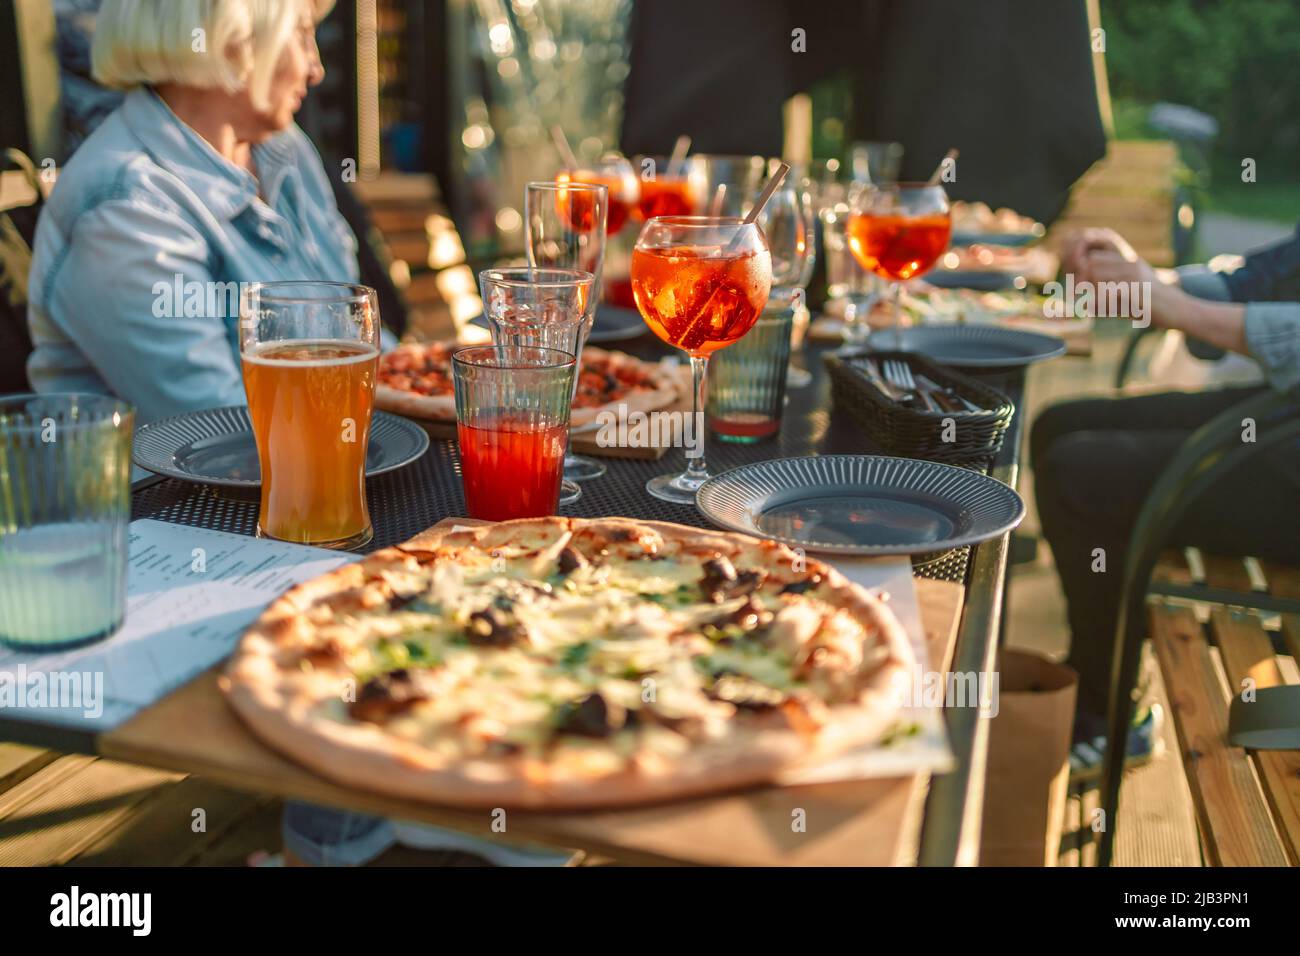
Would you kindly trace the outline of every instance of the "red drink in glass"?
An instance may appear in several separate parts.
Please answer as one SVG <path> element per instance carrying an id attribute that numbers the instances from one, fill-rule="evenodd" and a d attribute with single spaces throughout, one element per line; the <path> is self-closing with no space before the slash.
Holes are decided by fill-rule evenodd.
<path id="1" fill-rule="evenodd" d="M 852 255 L 863 268 L 887 279 L 905 280 L 928 270 L 947 249 L 951 232 L 951 222 L 947 213 L 911 216 L 892 214 L 856 213 L 849 218 L 846 228 L 846 238 Z"/>
<path id="2" fill-rule="evenodd" d="M 666 177 L 660 176 L 653 179 L 643 179 L 640 186 L 640 199 L 637 211 L 640 219 L 644 221 L 657 216 L 682 216 L 692 214 L 694 205 L 690 182 L 686 178 Z"/>
<path id="3" fill-rule="evenodd" d="M 474 424 L 458 423 L 458 430 L 463 484 L 469 517 L 495 521 L 553 515 L 557 512 L 568 433 L 568 423 L 546 424 L 514 417 L 508 411 L 478 419 Z"/>
<path id="4" fill-rule="evenodd" d="M 606 235 L 615 235 L 621 230 L 629 218 L 632 207 L 636 204 L 637 186 L 629 168 L 626 175 L 598 173 L 586 170 L 564 171 L 557 174 L 556 181 L 560 183 L 571 182 L 606 186 L 608 191 Z M 558 202 L 567 204 L 567 214 L 571 225 L 576 231 L 583 232 L 590 230 L 593 218 L 593 203 L 590 197 L 580 193 L 561 193 Z"/>
<path id="5" fill-rule="evenodd" d="M 633 309 L 636 308 L 631 279 L 627 276 L 616 278 L 606 278 L 604 285 L 604 301 L 612 305 Z"/>

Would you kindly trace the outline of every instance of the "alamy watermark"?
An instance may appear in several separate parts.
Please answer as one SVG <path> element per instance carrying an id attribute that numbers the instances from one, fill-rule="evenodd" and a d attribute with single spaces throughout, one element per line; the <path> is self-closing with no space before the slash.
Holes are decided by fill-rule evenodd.
<path id="1" fill-rule="evenodd" d="M 685 456 L 692 459 L 700 457 L 704 451 L 705 416 L 703 412 L 630 410 L 625 403 L 619 403 L 615 409 L 602 411 L 595 417 L 598 427 L 596 442 L 600 447 L 641 448 L 680 447 L 685 449 Z"/>
<path id="2" fill-rule="evenodd" d="M 159 280 L 152 287 L 153 297 L 152 314 L 158 318 L 216 318 L 239 317 L 241 297 L 251 283 L 230 281 L 226 282 L 187 280 L 177 272 L 170 282 Z"/>
<path id="3" fill-rule="evenodd" d="M 910 708 L 936 709 L 945 708 L 978 708 L 982 717 L 992 719 L 999 714 L 999 672 L 955 672 L 923 671 L 919 669 L 913 672 L 911 681 L 902 691 L 901 705 Z"/>
<path id="4" fill-rule="evenodd" d="M 1133 319 L 1134 328 L 1147 328 L 1151 321 L 1151 282 L 1092 282 L 1085 280 L 1076 281 L 1072 273 L 1066 273 L 1064 283 L 1053 281 L 1044 284 L 1043 314 L 1048 318 L 1064 318 L 1080 315 Z"/>
<path id="5" fill-rule="evenodd" d="M 21 663 L 10 669 L 0 671 L 0 711 L 15 709 L 46 709 L 81 710 L 85 718 L 95 719 L 103 715 L 104 697 L 104 672 L 52 671 L 30 671 Z"/>

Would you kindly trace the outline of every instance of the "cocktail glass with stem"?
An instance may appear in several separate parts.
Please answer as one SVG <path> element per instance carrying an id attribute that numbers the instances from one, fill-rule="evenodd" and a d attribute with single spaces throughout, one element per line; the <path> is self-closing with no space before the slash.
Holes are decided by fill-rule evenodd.
<path id="1" fill-rule="evenodd" d="M 766 304 L 772 283 L 772 263 L 767 241 L 759 225 L 731 217 L 658 217 L 648 220 L 637 239 L 632 258 L 631 277 L 636 304 L 648 327 L 662 340 L 686 352 L 691 362 L 693 382 L 692 416 L 680 431 L 686 445 L 687 468 L 679 474 L 666 474 L 650 480 L 646 486 L 650 494 L 667 502 L 692 505 L 696 491 L 710 477 L 704 452 L 705 436 L 703 417 L 709 355 L 741 338 L 755 323 Z"/>
<path id="2" fill-rule="evenodd" d="M 846 240 L 853 257 L 862 268 L 885 280 L 885 297 L 888 304 L 889 319 L 897 327 L 903 324 L 898 308 L 899 284 L 929 270 L 948 248 L 951 232 L 948 198 L 942 186 L 923 183 L 900 183 L 881 187 L 864 186 L 856 190 L 846 226 Z"/>

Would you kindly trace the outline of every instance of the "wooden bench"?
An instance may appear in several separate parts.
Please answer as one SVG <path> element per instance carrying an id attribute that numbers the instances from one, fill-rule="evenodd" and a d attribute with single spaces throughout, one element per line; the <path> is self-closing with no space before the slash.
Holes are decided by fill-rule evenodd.
<path id="1" fill-rule="evenodd" d="M 1252 559 L 1209 556 L 1192 549 L 1167 553 L 1157 566 L 1148 603 L 1151 639 L 1167 692 L 1180 752 L 1195 807 L 1205 861 L 1214 866 L 1300 866 L 1300 750 L 1252 751 L 1230 745 L 1228 738 L 1229 704 L 1249 677 L 1257 688 L 1300 683 L 1295 661 L 1300 658 L 1300 614 L 1259 611 L 1243 605 L 1263 595 L 1300 600 L 1300 569 L 1264 565 Z M 1275 622 L 1279 630 L 1265 630 Z"/>

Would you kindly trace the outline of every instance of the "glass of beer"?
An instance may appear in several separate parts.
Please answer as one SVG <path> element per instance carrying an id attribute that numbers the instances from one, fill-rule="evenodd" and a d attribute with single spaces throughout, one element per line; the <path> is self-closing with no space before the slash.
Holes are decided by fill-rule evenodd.
<path id="1" fill-rule="evenodd" d="M 327 548 L 352 549 L 365 545 L 374 536 L 365 494 L 365 470 L 379 352 L 380 321 L 375 290 L 362 286 L 322 281 L 250 283 L 241 296 L 240 340 L 244 381 L 261 470 L 261 498 L 257 535 Z"/>

